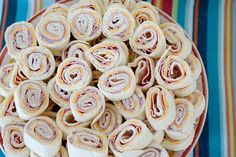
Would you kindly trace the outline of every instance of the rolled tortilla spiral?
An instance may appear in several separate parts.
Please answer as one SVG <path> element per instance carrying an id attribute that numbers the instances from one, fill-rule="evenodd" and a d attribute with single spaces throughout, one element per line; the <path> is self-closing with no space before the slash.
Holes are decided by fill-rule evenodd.
<path id="1" fill-rule="evenodd" d="M 54 57 L 51 51 L 44 47 L 40 46 L 35 46 L 37 47 L 32 47 L 25 49 L 21 52 L 19 64 L 20 69 L 21 69 L 27 78 L 34 80 L 45 80 L 47 79 L 54 73 L 56 65 Z"/>
<path id="2" fill-rule="evenodd" d="M 13 93 L 12 93 L 8 95 L 1 104 L 0 109 L 0 126 L 3 127 L 7 124 L 17 121 L 22 121 L 24 120 L 20 119 L 16 109 Z"/>
<path id="3" fill-rule="evenodd" d="M 43 82 L 39 81 L 27 80 L 20 83 L 15 90 L 14 94 L 14 98 L 17 111 L 18 114 L 21 119 L 27 120 L 31 119 L 31 118 L 39 115 L 44 112 L 47 108 L 49 104 L 49 98 L 46 86 Z"/>
<path id="4" fill-rule="evenodd" d="M 135 157 L 169 157 L 167 150 L 161 146 L 162 145 L 156 142 L 153 142 L 149 144 L 146 148 L 138 150 L 133 150 L 122 153 L 121 157 L 132 157 L 130 156 Z"/>
<path id="5" fill-rule="evenodd" d="M 50 98 L 58 105 L 63 108 L 70 108 L 70 97 L 72 93 L 73 92 L 67 91 L 66 91 L 62 89 L 57 85 L 55 77 L 51 79 L 48 83 L 47 88 Z"/>
<path id="6" fill-rule="evenodd" d="M 158 12 L 155 7 L 154 7 L 148 2 L 144 2 L 142 1 L 138 3 L 134 6 L 134 8 L 131 13 L 133 16 L 135 20 L 137 25 L 139 25 L 143 23 L 145 21 L 152 21 L 156 23 L 160 23 L 160 18 Z"/>
<path id="7" fill-rule="evenodd" d="M 83 123 L 78 122 L 75 120 L 73 115 L 70 109 L 66 109 L 62 108 L 57 112 L 56 118 L 56 122 L 58 126 L 61 130 L 63 134 L 63 139 L 66 140 L 68 135 L 74 130 L 78 128 L 79 127 L 85 127 L 89 126 L 89 125 L 91 121 L 81 122 Z"/>
<path id="8" fill-rule="evenodd" d="M 166 43 L 167 47 L 171 47 L 170 48 L 169 52 L 170 50 L 171 55 L 174 55 L 184 59 L 192 52 L 192 44 L 190 40 L 186 37 L 184 31 L 176 24 L 169 22 L 168 22 L 160 25 L 161 28 L 164 34 L 166 39 Z"/>
<path id="9" fill-rule="evenodd" d="M 82 8 L 70 12 L 68 16 L 68 21 L 70 25 L 72 34 L 76 39 L 85 41 L 89 41 L 93 40 L 101 35 L 101 31 L 102 29 L 101 24 L 102 18 L 100 14 L 96 11 L 92 9 L 88 8 Z"/>
<path id="10" fill-rule="evenodd" d="M 200 62 L 197 57 L 196 57 L 193 55 L 189 55 L 186 59 L 186 60 L 190 67 L 192 72 L 192 76 L 194 80 L 197 80 L 199 77 L 202 71 L 201 63 Z"/>
<path id="11" fill-rule="evenodd" d="M 178 97 L 185 97 L 191 94 L 196 90 L 197 86 L 197 82 L 195 81 L 194 80 L 191 84 L 183 88 L 178 89 L 173 91 L 174 95 Z"/>
<path id="12" fill-rule="evenodd" d="M 24 131 L 25 143 L 27 147 L 38 155 L 44 157 L 49 157 L 56 156 L 61 146 L 62 137 L 62 133 L 53 120 L 47 117 L 41 116 L 40 117 L 36 117 L 29 120 L 25 126 Z"/>
<path id="13" fill-rule="evenodd" d="M 66 46 L 70 39 L 70 27 L 65 17 L 61 16 L 53 15 L 55 16 L 47 16 L 41 20 L 40 21 L 37 25 L 36 28 L 36 34 L 38 41 L 39 45 L 42 46 L 46 47 L 52 51 L 54 55 L 59 56 L 61 55 L 61 50 Z"/>
<path id="14" fill-rule="evenodd" d="M 77 40 L 73 41 L 67 44 L 65 48 L 62 51 L 62 60 L 63 60 L 69 57 L 75 57 L 83 59 L 87 61 L 87 59 L 85 55 L 85 50 L 86 52 L 89 48 L 89 44 L 87 42 L 79 41 L 81 40 Z"/>
<path id="15" fill-rule="evenodd" d="M 103 27 L 102 31 L 105 36 L 107 37 L 115 40 L 126 41 L 131 37 L 134 32 L 134 30 L 136 26 L 134 18 L 128 10 L 122 6 L 117 4 L 113 4 L 109 6 L 104 15 L 103 20 Z"/>
<path id="16" fill-rule="evenodd" d="M 5 32 L 5 39 L 8 50 L 8 54 L 11 54 L 9 55 L 17 60 L 20 55 L 22 49 L 28 48 L 32 46 L 36 46 L 37 45 L 37 41 L 34 28 L 33 25 L 27 22 L 16 22 L 7 28 Z"/>
<path id="17" fill-rule="evenodd" d="M 108 135 L 120 126 L 122 122 L 122 116 L 114 105 L 109 103 L 106 103 L 105 111 L 104 112 L 100 118 L 96 122 L 91 125 L 91 128 L 105 134 L 106 135 Z"/>
<path id="18" fill-rule="evenodd" d="M 59 151 L 56 156 L 52 156 L 55 157 L 68 157 L 68 153 L 65 147 L 63 146 L 61 146 Z M 32 151 L 30 153 L 30 157 L 42 157 L 38 155 Z"/>
<path id="19" fill-rule="evenodd" d="M 177 56 L 167 56 L 169 57 L 164 58 L 166 57 L 161 58 L 157 63 L 155 69 L 155 75 L 157 83 L 162 86 L 166 88 L 171 90 L 175 90 L 183 88 L 189 85 L 193 82 L 192 73 L 190 68 L 186 61 Z"/>
<path id="20" fill-rule="evenodd" d="M 87 58 L 88 58 L 95 68 L 102 72 L 104 72 L 116 67 L 119 66 L 127 64 L 128 60 L 128 49 L 125 43 L 113 40 L 108 39 L 90 48 L 86 53 Z"/>
<path id="21" fill-rule="evenodd" d="M 59 87 L 66 91 L 74 91 L 75 89 L 79 89 L 84 87 L 88 85 L 91 81 L 92 77 L 92 73 L 90 68 L 87 62 L 82 59 L 80 59 L 75 57 L 71 57 L 66 59 L 59 65 L 56 76 L 56 82 Z"/>
<path id="22" fill-rule="evenodd" d="M 163 141 L 165 133 L 163 129 L 157 130 L 155 130 L 149 122 L 148 119 L 146 119 L 142 122 L 146 124 L 146 125 L 153 135 L 153 141 L 156 143 L 161 143 Z"/>
<path id="23" fill-rule="evenodd" d="M 87 87 L 77 90 L 73 92 L 70 98 L 70 107 L 73 114 L 73 115 L 78 122 L 84 122 L 92 120 L 92 124 L 98 120 L 102 115 L 105 110 L 105 100 L 104 95 L 100 92 L 98 88 L 91 86 L 87 86 Z"/>
<path id="24" fill-rule="evenodd" d="M 163 87 L 159 86 L 154 86 L 148 90 L 146 98 L 146 109 L 145 107 L 146 112 L 146 116 L 148 120 L 152 127 L 156 130 L 160 130 L 165 128 L 173 122 L 175 118 L 176 112 L 174 97 L 173 97 L 172 93 Z"/>
<path id="25" fill-rule="evenodd" d="M 88 8 L 96 11 L 101 15 L 103 15 L 103 7 L 104 5 L 102 1 L 100 0 L 80 0 L 79 2 L 75 4 L 70 7 L 70 11 L 73 11 L 84 8 Z"/>
<path id="26" fill-rule="evenodd" d="M 12 74 L 10 78 L 10 82 L 8 83 L 10 83 L 10 87 L 12 88 L 16 88 L 21 82 L 28 79 L 19 67 L 19 64 L 16 63 L 13 69 Z"/>
<path id="27" fill-rule="evenodd" d="M 57 15 L 62 16 L 66 18 L 67 18 L 68 11 L 69 9 L 66 5 L 58 3 L 55 4 L 50 6 L 49 6 L 43 14 L 42 17 L 43 18 L 47 17 L 45 16 Z"/>
<path id="28" fill-rule="evenodd" d="M 192 103 L 186 99 L 184 98 L 177 98 L 176 100 L 175 98 L 176 108 L 176 115 L 175 119 L 172 124 L 168 126 L 165 130 L 165 132 L 167 135 L 169 137 L 173 139 L 178 140 L 186 139 L 194 130 L 193 130 L 194 128 L 193 123 L 195 119 L 194 118 L 194 107 Z"/>
<path id="29" fill-rule="evenodd" d="M 130 39 L 129 42 L 131 47 L 134 51 L 140 55 L 145 55 L 152 58 L 159 58 L 164 52 L 166 48 L 165 36 L 160 28 L 157 24 L 157 23 L 150 21 L 146 21 L 144 22 L 138 26 L 133 35 Z"/>
<path id="30" fill-rule="evenodd" d="M 118 156 L 127 151 L 137 150 L 138 149 L 142 149 L 146 147 L 151 143 L 153 136 L 152 134 L 144 123 L 139 120 L 135 119 L 129 119 L 121 125 L 114 131 L 108 136 L 109 144 L 110 149 L 111 149 L 115 156 Z"/>
<path id="31" fill-rule="evenodd" d="M 76 157 L 81 156 L 92 157 L 96 156 L 97 157 L 107 157 L 108 153 L 108 145 L 106 136 L 103 134 L 94 130 L 89 129 L 85 128 L 79 128 L 75 130 L 67 137 L 67 142 L 68 152 L 70 157 Z"/>
<path id="32" fill-rule="evenodd" d="M 129 119 L 136 118 L 134 119 L 144 120 L 145 118 L 145 97 L 142 91 L 138 86 L 135 90 L 134 94 L 130 97 L 119 101 L 115 101 L 112 103 L 114 103 L 116 107 L 123 116 L 125 119 Z"/>
<path id="33" fill-rule="evenodd" d="M 114 68 L 104 73 L 103 74 L 99 79 L 98 86 L 100 90 L 109 100 L 113 101 L 117 101 L 128 98 L 133 95 L 134 92 L 136 87 L 136 81 L 135 76 L 132 70 L 126 66 L 121 66 Z"/>
<path id="34" fill-rule="evenodd" d="M 134 71 L 136 78 L 137 82 L 137 86 L 141 88 L 142 91 L 146 92 L 149 88 L 153 86 L 155 80 L 154 71 L 154 61 L 150 58 L 146 56 L 142 55 L 143 56 L 138 56 L 134 61 L 128 64 L 129 67 Z"/>
<path id="35" fill-rule="evenodd" d="M 198 89 L 196 89 L 192 94 L 186 97 L 186 99 L 188 99 L 194 106 L 194 110 L 195 114 L 194 115 L 195 119 L 199 118 L 204 111 L 206 103 L 205 97 L 204 96 L 202 92 Z"/>
<path id="36" fill-rule="evenodd" d="M 129 9 L 130 1 L 131 0 L 104 0 L 104 4 L 105 8 L 104 6 L 105 10 L 111 5 L 117 3 L 115 4 L 120 4 L 127 8 L 128 9 Z"/>
<path id="37" fill-rule="evenodd" d="M 30 151 L 25 144 L 24 129 L 25 123 L 23 122 L 12 122 L 12 123 L 7 125 L 2 129 L 3 141 L 3 145 L 5 152 L 8 157 L 27 157 L 30 155 Z"/>
<path id="38" fill-rule="evenodd" d="M 189 136 L 185 139 L 181 140 L 174 140 L 170 138 L 167 136 L 166 135 L 163 141 L 162 141 L 161 145 L 168 150 L 173 151 L 179 151 L 186 150 L 191 144 L 193 140 L 195 133 L 195 131 L 192 131 Z"/>
<path id="39" fill-rule="evenodd" d="M 11 64 L 7 64 L 3 66 L 0 67 L 0 95 L 7 97 L 10 93 L 12 89 L 10 86 L 10 79 L 13 72 L 14 66 L 16 64 L 12 63 Z"/>

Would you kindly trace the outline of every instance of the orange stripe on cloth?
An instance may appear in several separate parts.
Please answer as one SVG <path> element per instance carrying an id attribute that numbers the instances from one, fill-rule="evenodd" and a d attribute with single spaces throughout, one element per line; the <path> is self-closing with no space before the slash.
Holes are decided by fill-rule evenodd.
<path id="1" fill-rule="evenodd" d="M 225 11 L 224 24 L 225 24 L 224 29 L 224 68 L 225 84 L 226 89 L 225 87 L 226 94 L 225 92 L 226 102 L 226 114 L 227 126 L 227 130 L 228 142 L 227 140 L 228 148 L 228 156 L 234 157 L 235 155 L 236 145 L 235 143 L 236 139 L 235 134 L 236 136 L 235 130 L 236 132 L 235 119 L 235 115 L 234 111 L 235 111 L 234 107 L 233 86 L 233 75 L 232 50 L 232 23 L 232 1 L 230 0 L 226 0 L 225 4 L 224 13 Z"/>

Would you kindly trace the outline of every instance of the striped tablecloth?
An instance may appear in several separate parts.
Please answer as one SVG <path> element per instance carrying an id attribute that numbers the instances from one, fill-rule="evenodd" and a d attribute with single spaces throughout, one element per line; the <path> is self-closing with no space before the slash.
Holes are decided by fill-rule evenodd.
<path id="1" fill-rule="evenodd" d="M 236 1 L 232 0 L 148 0 L 173 17 L 187 32 L 197 46 L 205 65 L 208 74 L 209 92 L 209 106 L 207 120 L 200 139 L 191 156 L 199 157 L 216 157 L 220 156 L 225 157 L 229 156 L 232 157 L 236 157 L 236 95 L 234 89 L 236 89 L 236 6 Z M 23 21 L 29 18 L 43 8 L 54 3 L 54 0 L 0 0 L 0 19 L 1 23 L 0 44 L 0 50 L 5 45 L 4 36 L 4 30 L 11 24 L 17 21 Z"/>

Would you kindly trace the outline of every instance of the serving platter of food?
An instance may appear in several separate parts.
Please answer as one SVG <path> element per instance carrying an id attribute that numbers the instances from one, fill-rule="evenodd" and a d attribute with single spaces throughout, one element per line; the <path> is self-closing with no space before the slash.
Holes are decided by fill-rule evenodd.
<path id="1" fill-rule="evenodd" d="M 6 156 L 34 156 L 51 157 L 56 156 L 67 157 L 86 156 L 97 157 L 115 156 L 119 157 L 136 156 L 158 156 L 162 157 L 171 156 L 188 156 L 196 144 L 202 131 L 206 117 L 208 104 L 208 87 L 205 69 L 200 55 L 196 47 L 183 29 L 169 16 L 161 10 L 144 1 L 126 0 L 122 1 L 100 0 L 63 0 L 39 12 L 27 21 L 17 22 L 8 27 L 5 33 L 6 48 L 5 46 L 0 55 L 0 92 L 1 96 L 0 115 L 1 138 L 0 142 L 2 150 Z"/>

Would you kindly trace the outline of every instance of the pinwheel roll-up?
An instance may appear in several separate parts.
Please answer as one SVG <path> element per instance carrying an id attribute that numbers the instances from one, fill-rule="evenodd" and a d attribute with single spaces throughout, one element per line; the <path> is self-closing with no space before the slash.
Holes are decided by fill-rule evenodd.
<path id="1" fill-rule="evenodd" d="M 25 143 L 27 147 L 38 155 L 44 157 L 49 157 L 56 156 L 61 146 L 62 138 L 62 133 L 54 121 L 50 118 L 43 116 L 39 116 L 41 117 L 36 117 L 29 120 L 25 126 L 24 131 Z"/>
<path id="2" fill-rule="evenodd" d="M 66 5 L 57 3 L 56 4 L 49 6 L 43 14 L 42 17 L 43 18 L 47 17 L 45 16 L 57 15 L 62 16 L 66 18 L 67 18 L 68 11 L 69 9 Z"/>
<path id="3" fill-rule="evenodd" d="M 167 56 L 169 57 L 164 57 L 159 60 L 156 65 L 155 70 L 155 75 L 157 83 L 162 86 L 166 88 L 171 90 L 175 90 L 183 88 L 189 85 L 194 81 L 192 77 L 192 73 L 190 68 L 188 64 L 184 60 L 177 56 Z"/>
<path id="4" fill-rule="evenodd" d="M 105 110 L 105 100 L 104 95 L 100 92 L 98 88 L 91 86 L 87 86 L 87 87 L 77 90 L 73 92 L 70 98 L 70 107 L 74 117 L 75 117 L 75 120 L 81 123 L 84 122 L 91 120 L 93 120 L 92 123 L 92 124 L 97 121 L 101 117 Z"/>
<path id="5" fill-rule="evenodd" d="M 67 138 L 67 144 L 68 152 L 70 157 L 79 157 L 77 156 L 86 157 L 107 157 L 108 153 L 108 146 L 107 139 L 105 135 L 101 133 L 91 129 L 81 127 L 73 131 Z"/>
<path id="6" fill-rule="evenodd" d="M 187 99 L 194 105 L 194 109 L 195 115 L 194 114 L 195 119 L 199 118 L 203 112 L 205 108 L 206 102 L 205 103 L 205 98 L 200 90 L 196 89 L 192 94 L 186 97 L 186 99 Z"/>
<path id="7" fill-rule="evenodd" d="M 7 124 L 11 123 L 15 121 L 22 121 L 22 119 L 20 119 L 18 114 L 16 110 L 14 98 L 13 93 L 12 93 L 8 95 L 4 100 L 0 106 L 0 126 L 3 127 Z"/>
<path id="8" fill-rule="evenodd" d="M 28 80 L 21 82 L 17 88 L 15 90 L 14 95 L 15 105 L 20 118 L 26 120 L 28 120 L 43 113 L 47 108 L 49 104 L 49 98 L 46 86 L 43 82 L 39 81 Z"/>
<path id="9" fill-rule="evenodd" d="M 55 77 L 49 81 L 47 87 L 48 92 L 51 99 L 58 105 L 63 108 L 70 108 L 70 97 L 72 93 L 73 92 L 67 91 L 66 91 L 62 89 L 58 86 L 56 82 Z"/>
<path id="10" fill-rule="evenodd" d="M 174 97 L 173 97 L 172 93 L 163 87 L 159 86 L 154 86 L 148 90 L 146 98 L 146 116 L 148 120 L 152 127 L 156 130 L 160 130 L 165 128 L 173 122 L 175 118 L 176 112 Z"/>
<path id="11" fill-rule="evenodd" d="M 166 135 L 172 139 L 177 140 L 179 140 L 186 139 L 194 129 L 193 127 L 194 117 L 194 107 L 192 103 L 186 99 L 184 98 L 177 98 L 176 100 L 175 98 L 176 108 L 176 115 L 175 119 L 172 124 L 168 126 L 165 130 L 165 133 L 168 134 Z"/>
<path id="12" fill-rule="evenodd" d="M 14 67 L 15 64 L 13 63 L 9 64 L 8 64 L 0 67 L 0 95 L 5 96 L 3 97 L 7 97 L 10 93 L 12 89 L 10 86 L 10 79 L 12 75 Z"/>
<path id="13" fill-rule="evenodd" d="M 53 157 L 68 157 L 68 154 L 66 148 L 63 146 L 61 146 L 59 151 L 56 156 Z M 32 151 L 30 153 L 30 157 L 42 157 L 38 155 Z"/>
<path id="14" fill-rule="evenodd" d="M 142 91 L 146 92 L 149 88 L 153 86 L 155 80 L 154 71 L 154 61 L 150 58 L 144 55 L 137 57 L 134 61 L 128 64 L 128 66 L 132 68 L 135 74 L 137 82 L 137 86 L 141 88 Z"/>
<path id="15" fill-rule="evenodd" d="M 153 142 L 146 147 L 147 148 L 137 150 L 133 150 L 122 153 L 121 157 L 132 157 L 130 156 L 135 157 L 169 157 L 167 150 L 160 145 L 162 144 L 155 142 Z"/>
<path id="16" fill-rule="evenodd" d="M 129 9 L 130 1 L 131 0 L 104 0 L 104 5 L 106 10 L 110 5 L 111 5 L 115 3 L 120 4 L 127 8 L 128 9 Z"/>
<path id="17" fill-rule="evenodd" d="M 158 12 L 155 7 L 150 4 L 152 3 L 146 2 L 141 2 L 137 3 L 134 7 L 134 8 L 131 13 L 133 16 L 135 20 L 137 25 L 139 25 L 143 23 L 145 21 L 152 21 L 156 23 L 160 23 L 160 18 Z"/>
<path id="18" fill-rule="evenodd" d="M 187 149 L 191 144 L 193 140 L 195 133 L 195 131 L 192 131 L 189 136 L 185 139 L 181 140 L 176 140 L 172 139 L 167 136 L 166 135 L 163 141 L 162 141 L 161 145 L 168 150 L 173 151 L 181 151 Z"/>
<path id="19" fill-rule="evenodd" d="M 92 77 L 92 73 L 90 68 L 87 62 L 82 59 L 79 59 L 75 57 L 71 57 L 66 59 L 59 65 L 56 76 L 56 82 L 58 86 L 62 89 L 66 91 L 73 91 L 76 89 L 80 89 L 88 85 L 91 81 Z"/>
<path id="20" fill-rule="evenodd" d="M 124 152 L 133 150 L 142 149 L 148 146 L 151 142 L 153 138 L 153 136 L 152 134 L 144 123 L 139 120 L 135 119 L 130 119 L 128 120 L 122 124 L 108 136 L 109 144 L 110 149 L 111 149 L 115 156 L 119 156 L 120 155 Z"/>
<path id="21" fill-rule="evenodd" d="M 34 46 L 36 47 L 32 47 L 25 49 L 21 52 L 19 64 L 20 69 L 22 70 L 25 75 L 26 76 L 30 79 L 35 80 L 45 80 L 47 79 L 54 73 L 56 64 L 55 65 L 55 60 L 53 55 L 51 52 L 51 51 L 44 47 L 40 46 Z"/>
<path id="22" fill-rule="evenodd" d="M 130 97 L 119 101 L 115 101 L 112 103 L 114 103 L 116 107 L 123 116 L 125 119 L 129 119 L 136 118 L 134 119 L 144 120 L 145 118 L 145 97 L 142 91 L 139 87 L 136 87 L 134 94 Z"/>
<path id="23" fill-rule="evenodd" d="M 84 8 L 87 8 L 97 11 L 102 17 L 103 13 L 103 4 L 101 0 L 80 0 L 78 3 L 74 4 L 70 7 L 70 10 L 71 12 L 76 10 Z"/>
<path id="24" fill-rule="evenodd" d="M 138 26 L 133 35 L 130 39 L 129 42 L 131 47 L 134 51 L 140 55 L 145 55 L 152 58 L 159 58 L 164 52 L 166 48 L 165 36 L 160 28 L 157 23 L 150 21 L 146 21 L 144 22 Z"/>
<path id="25" fill-rule="evenodd" d="M 92 124 L 91 128 L 105 134 L 105 135 L 109 135 L 112 132 L 118 127 L 121 125 L 122 121 L 122 116 L 114 105 L 109 103 L 106 103 L 105 111 L 104 112 L 100 118 L 100 119 L 96 121 L 96 122 Z"/>
<path id="26" fill-rule="evenodd" d="M 10 79 L 10 82 L 9 83 L 11 88 L 15 88 L 23 81 L 28 79 L 23 72 L 19 67 L 20 66 L 16 63 L 14 66 Z"/>
<path id="27" fill-rule="evenodd" d="M 22 50 L 29 47 L 38 45 L 37 44 L 37 42 L 34 28 L 32 24 L 25 22 L 16 22 L 7 28 L 5 32 L 5 39 L 8 50 L 8 52 L 13 58 L 18 59 L 19 56 L 21 51 Z"/>
<path id="28" fill-rule="evenodd" d="M 197 86 L 197 82 L 195 81 L 193 81 L 192 84 L 189 85 L 183 88 L 179 89 L 173 91 L 174 95 L 178 97 L 185 97 L 189 95 L 195 91 Z"/>
<path id="29" fill-rule="evenodd" d="M 171 48 L 170 49 L 169 52 L 170 50 L 171 55 L 179 56 L 181 58 L 185 59 L 192 51 L 192 46 L 191 42 L 185 35 L 184 31 L 176 24 L 169 22 L 165 23 L 160 25 L 160 26 L 165 36 L 166 40 L 166 46 Z"/>
<path id="30" fill-rule="evenodd" d="M 103 20 L 103 27 L 102 31 L 105 36 L 107 37 L 115 40 L 126 41 L 131 37 L 134 32 L 134 30 L 136 26 L 134 18 L 128 10 L 122 6 L 118 4 L 113 4 L 109 6 L 104 15 Z"/>
<path id="31" fill-rule="evenodd" d="M 186 60 L 190 67 L 192 72 L 192 78 L 193 76 L 194 80 L 197 80 L 199 77 L 202 71 L 201 63 L 200 62 L 197 57 L 196 57 L 193 55 L 189 55 L 186 59 Z"/>
<path id="32" fill-rule="evenodd" d="M 97 86 L 98 81 L 100 77 L 103 73 L 99 71 L 96 70 L 92 72 L 92 77 L 91 86 Z"/>
<path id="33" fill-rule="evenodd" d="M 67 44 L 65 48 L 62 51 L 62 60 L 63 60 L 69 57 L 75 57 L 83 59 L 87 61 L 89 60 L 86 59 L 85 52 L 86 51 L 89 49 L 89 45 L 88 43 L 83 41 L 76 40 L 74 41 L 73 41 Z"/>
<path id="34" fill-rule="evenodd" d="M 5 152 L 8 157 L 28 157 L 30 154 L 30 150 L 26 147 L 25 143 L 24 130 L 25 123 L 23 122 L 14 122 L 10 124 L 9 124 L 4 127 L 3 127 L 2 131 L 3 139 L 3 145 Z"/>
<path id="35" fill-rule="evenodd" d="M 153 141 L 159 143 L 161 143 L 164 138 L 165 133 L 164 130 L 157 130 L 153 129 L 153 128 L 149 122 L 148 119 L 146 119 L 142 122 L 144 122 L 153 135 Z"/>
<path id="36" fill-rule="evenodd" d="M 127 46 L 122 42 L 108 39 L 90 48 L 86 53 L 87 58 L 88 58 L 95 68 L 102 72 L 108 71 L 109 70 L 118 66 L 127 64 L 128 60 L 128 54 L 129 54 Z"/>
<path id="37" fill-rule="evenodd" d="M 68 21 L 70 25 L 72 34 L 76 39 L 84 41 L 90 41 L 100 36 L 101 34 L 102 29 L 101 24 L 102 18 L 100 14 L 96 11 L 92 9 L 88 8 L 82 8 L 70 12 L 68 16 Z"/>
<path id="38" fill-rule="evenodd" d="M 78 128 L 79 127 L 85 127 L 89 126 L 89 125 L 91 121 L 83 122 L 82 123 L 78 122 L 75 120 L 73 115 L 70 109 L 65 109 L 61 108 L 57 113 L 56 120 L 56 122 L 58 126 L 61 130 L 63 134 L 63 139 L 66 140 L 68 135 L 74 130 Z"/>
<path id="39" fill-rule="evenodd" d="M 37 24 L 36 29 L 36 34 L 38 41 L 39 45 L 42 46 L 46 47 L 52 51 L 54 55 L 59 56 L 61 55 L 61 50 L 66 46 L 70 39 L 70 27 L 65 17 L 61 16 L 53 15 L 55 16 L 47 16 L 44 18 Z"/>
<path id="40" fill-rule="evenodd" d="M 98 86 L 100 90 L 109 100 L 114 101 L 119 101 L 128 98 L 132 96 L 135 90 L 136 86 L 136 81 L 135 76 L 133 72 L 129 67 L 125 66 L 120 66 L 103 73 L 103 74 L 99 79 Z"/>

